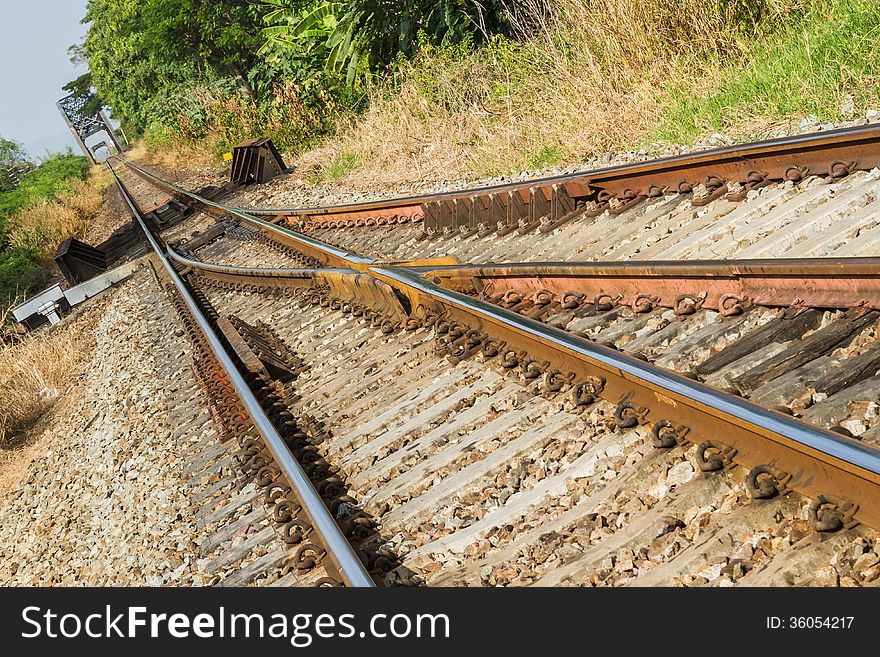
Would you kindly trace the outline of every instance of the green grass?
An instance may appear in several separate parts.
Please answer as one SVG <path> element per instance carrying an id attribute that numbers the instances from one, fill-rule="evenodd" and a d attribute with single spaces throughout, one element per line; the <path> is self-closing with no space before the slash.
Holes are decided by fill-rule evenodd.
<path id="1" fill-rule="evenodd" d="M 765 36 L 744 42 L 745 57 L 741 61 L 723 66 L 718 74 L 713 74 L 711 65 L 706 69 L 713 77 L 712 92 L 702 95 L 692 93 L 689 81 L 668 88 L 669 101 L 655 135 L 659 140 L 688 144 L 710 132 L 739 127 L 752 116 L 767 120 L 798 118 L 813 114 L 822 122 L 852 118 L 841 110 L 847 95 L 852 95 L 855 112 L 860 112 L 877 102 L 880 77 L 880 4 L 865 0 L 825 0 L 812 3 L 801 20 L 792 21 Z"/>
<path id="2" fill-rule="evenodd" d="M 39 200 L 56 198 L 61 193 L 70 191 L 70 182 L 72 178 L 86 179 L 92 164 L 84 156 L 75 156 L 69 150 L 67 153 L 57 154 L 46 160 L 30 172 L 23 176 L 18 187 L 8 192 L 0 194 L 0 222 L 17 211 Z"/>
<path id="3" fill-rule="evenodd" d="M 359 165 L 357 154 L 351 152 L 343 151 L 331 162 L 309 177 L 309 182 L 314 185 L 322 182 L 338 180 L 357 168 Z"/>
<path id="4" fill-rule="evenodd" d="M 538 150 L 527 155 L 526 159 L 529 169 L 539 169 L 557 164 L 563 160 L 564 156 L 556 146 L 544 145 Z"/>
<path id="5" fill-rule="evenodd" d="M 26 251 L 14 250 L 0 251 L 0 308 L 4 309 L 11 305 L 17 299 L 28 294 L 42 285 L 48 280 L 49 274 L 39 263 L 37 255 Z"/>
<path id="6" fill-rule="evenodd" d="M 41 200 L 52 199 L 63 193 L 71 191 L 70 182 L 74 178 L 85 179 L 92 165 L 85 157 L 73 155 L 70 151 L 51 157 L 21 178 L 20 186 L 10 191 L 0 194 L 0 308 L 8 307 L 18 296 L 28 294 L 47 281 L 49 274 L 39 263 L 40 255 L 29 249 L 22 249 L 9 245 L 7 230 L 16 213 Z"/>

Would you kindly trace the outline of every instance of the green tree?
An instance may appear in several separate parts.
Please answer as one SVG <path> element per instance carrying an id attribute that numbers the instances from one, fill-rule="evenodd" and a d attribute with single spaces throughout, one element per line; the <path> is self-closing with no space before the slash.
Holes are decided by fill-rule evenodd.
<path id="1" fill-rule="evenodd" d="M 0 193 L 4 193 L 10 191 L 16 186 L 15 182 L 18 176 L 28 170 L 32 165 L 22 144 L 12 140 L 6 139 L 0 136 Z"/>
<path id="2" fill-rule="evenodd" d="M 138 131 L 143 130 L 152 120 L 151 102 L 169 89 L 185 87 L 201 77 L 196 62 L 173 58 L 167 50 L 155 48 L 155 40 L 148 35 L 144 12 L 145 3 L 138 0 L 89 0 L 83 22 L 91 23 L 83 46 L 83 53 L 88 59 L 93 84 L 101 98 L 112 108 L 115 116 Z"/>
<path id="3" fill-rule="evenodd" d="M 90 109 L 104 101 L 125 126 L 140 134 L 153 125 L 156 135 L 184 135 L 195 140 L 208 133 L 219 115 L 230 116 L 204 100 L 205 96 L 229 100 L 236 120 L 245 113 L 259 117 L 278 116 L 294 106 L 290 113 L 325 117 L 319 121 L 305 120 L 302 125 L 327 125 L 331 107 L 358 108 L 365 98 L 359 83 L 393 64 L 398 57 L 412 55 L 422 43 L 477 43 L 494 34 L 508 32 L 503 0 L 354 0 L 345 3 L 309 0 L 88 0 L 85 22 L 90 26 L 83 45 L 70 51 L 88 60 L 90 73 L 69 83 L 65 89 L 87 98 Z"/>
<path id="4" fill-rule="evenodd" d="M 187 59 L 198 63 L 200 70 L 207 75 L 217 74 L 237 78 L 252 100 L 257 101 L 257 92 L 249 76 L 258 62 L 257 53 L 262 41 L 260 33 L 262 11 L 250 3 L 231 0 L 145 0 L 142 4 L 145 27 L 145 46 L 155 52 L 162 52 L 175 59 Z"/>
<path id="5" fill-rule="evenodd" d="M 257 89 L 251 76 L 258 62 L 257 51 L 262 42 L 260 11 L 249 3 L 232 0 L 89 0 L 83 22 L 91 25 L 80 52 L 88 61 L 92 83 L 100 97 L 113 109 L 114 115 L 140 132 L 163 112 L 169 111 L 168 99 L 184 95 L 195 85 L 228 77 L 235 78 L 252 100 L 257 100 Z M 72 87 L 82 87 L 86 80 L 71 82 Z"/>

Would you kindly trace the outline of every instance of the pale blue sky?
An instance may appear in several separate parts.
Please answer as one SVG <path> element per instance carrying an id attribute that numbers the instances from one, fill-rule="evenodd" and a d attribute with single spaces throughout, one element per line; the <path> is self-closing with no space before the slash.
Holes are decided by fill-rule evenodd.
<path id="1" fill-rule="evenodd" d="M 64 94 L 62 86 L 86 70 L 78 69 L 71 64 L 67 50 L 69 46 L 82 40 L 87 28 L 79 22 L 85 14 L 86 0 L 0 0 L 0 135 L 24 143 L 32 156 L 38 157 L 45 154 L 45 150 L 58 151 L 69 145 L 79 152 L 55 104 Z"/>

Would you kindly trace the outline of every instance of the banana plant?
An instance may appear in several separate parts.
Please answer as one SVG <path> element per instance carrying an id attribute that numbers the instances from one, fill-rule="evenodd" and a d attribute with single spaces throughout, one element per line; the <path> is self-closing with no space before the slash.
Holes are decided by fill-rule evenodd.
<path id="1" fill-rule="evenodd" d="M 337 27 L 338 23 L 337 16 L 342 12 L 343 4 L 336 2 L 319 2 L 313 5 L 298 9 L 294 8 L 289 0 L 263 0 L 266 4 L 276 7 L 264 16 L 263 20 L 268 26 L 262 29 L 262 33 L 266 40 L 258 54 L 271 58 L 281 51 L 296 49 L 308 56 L 320 48 L 324 48 L 327 40 Z"/>
<path id="2" fill-rule="evenodd" d="M 397 54 L 412 55 L 418 48 L 420 33 L 435 43 L 445 40 L 457 42 L 467 39 L 477 40 L 490 34 L 506 31 L 506 15 L 502 0 L 487 0 L 483 2 L 468 0 L 355 0 L 344 3 L 323 0 L 305 4 L 296 0 L 263 0 L 272 10 L 265 14 L 264 21 L 267 25 L 263 32 L 266 42 L 260 52 L 266 58 L 296 51 L 305 56 L 320 56 L 322 46 L 325 70 L 344 74 L 349 85 L 366 78 L 375 70 L 393 61 Z"/>

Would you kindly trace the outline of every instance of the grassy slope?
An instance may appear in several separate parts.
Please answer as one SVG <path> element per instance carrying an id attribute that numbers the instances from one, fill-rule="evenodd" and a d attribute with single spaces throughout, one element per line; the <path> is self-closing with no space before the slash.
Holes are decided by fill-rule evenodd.
<path id="1" fill-rule="evenodd" d="M 686 84 L 670 84 L 664 111 L 655 135 L 665 141 L 688 143 L 709 132 L 728 131 L 748 134 L 751 125 L 812 115 L 821 120 L 845 120 L 878 103 L 878 83 L 880 79 L 880 5 L 860 0 L 836 0 L 812 4 L 803 18 L 780 25 L 769 36 L 743 41 L 747 56 L 740 61 L 710 69 L 714 88 L 698 94 Z"/>
<path id="2" fill-rule="evenodd" d="M 90 218 L 98 209 L 106 182 L 102 175 L 94 173 L 91 165 L 86 158 L 69 154 L 61 154 L 49 159 L 22 178 L 21 184 L 14 190 L 0 195 L 0 315 L 15 299 L 34 291 L 50 277 L 51 258 L 60 241 L 84 228 Z"/>
<path id="3" fill-rule="evenodd" d="M 91 167 L 86 157 L 77 156 L 67 153 L 51 157 L 23 177 L 18 187 L 8 192 L 0 194 L 0 222 L 9 218 L 12 214 L 38 200 L 54 198 L 62 193 L 71 191 L 70 183 L 71 179 L 85 179 Z"/>
<path id="4" fill-rule="evenodd" d="M 743 141 L 760 136 L 768 126 L 813 115 L 822 122 L 852 118 L 880 104 L 880 4 L 871 0 L 755 1 L 750 6 L 763 5 L 764 19 L 752 24 L 738 15 L 713 14 L 711 9 L 736 4 L 717 0 L 680 0 L 656 7 L 632 0 L 554 0 L 561 8 L 552 25 L 537 29 L 524 45 L 493 45 L 481 52 L 460 53 L 437 49 L 404 66 L 395 88 L 375 96 L 369 111 L 331 141 L 338 159 L 344 155 L 358 163 L 355 175 L 390 169 L 397 176 L 491 175 L 589 159 L 611 151 L 649 147 L 657 142 L 689 144 L 720 131 Z"/>
<path id="5" fill-rule="evenodd" d="M 321 145 L 320 172 L 310 177 L 311 183 L 345 177 L 358 186 L 395 181 L 493 175 L 591 159 L 609 151 L 645 148 L 661 143 L 691 144 L 718 131 L 743 141 L 763 136 L 768 128 L 812 115 L 821 122 L 853 118 L 880 104 L 880 4 L 869 0 L 755 0 L 747 5 L 762 8 L 762 18 L 754 23 L 735 12 L 736 2 L 717 0 L 683 0 L 648 6 L 636 0 L 550 0 L 554 20 L 530 29 L 531 38 L 522 43 L 496 42 L 480 50 L 444 47 L 424 50 L 414 61 L 402 63 L 393 84 L 374 90 L 369 109 L 361 116 L 341 121 L 337 135 Z"/>
<path id="6" fill-rule="evenodd" d="M 367 111 L 355 116 L 338 112 L 336 133 L 311 151 L 315 137 L 308 137 L 309 111 L 278 97 L 285 114 L 262 120 L 240 103 L 218 98 L 204 111 L 214 122 L 206 138 L 171 140 L 166 132 L 151 158 L 169 165 L 220 164 L 219 154 L 237 140 L 263 134 L 302 157 L 307 180 L 313 184 L 342 179 L 358 185 L 492 175 L 594 158 L 608 152 L 671 142 L 688 144 L 719 130 L 743 141 L 761 135 L 769 126 L 813 115 L 820 121 L 855 117 L 880 103 L 880 73 L 880 4 L 872 0 L 674 0 L 647 4 L 639 0 L 521 0 L 514 5 L 532 17 L 520 20 L 520 41 L 494 40 L 486 47 L 450 46 L 424 48 L 414 60 L 398 63 L 393 79 L 371 87 Z"/>

